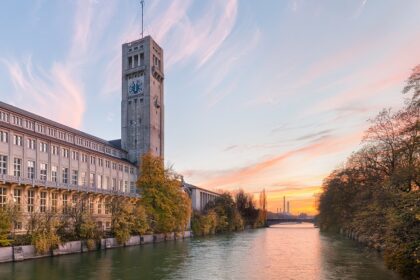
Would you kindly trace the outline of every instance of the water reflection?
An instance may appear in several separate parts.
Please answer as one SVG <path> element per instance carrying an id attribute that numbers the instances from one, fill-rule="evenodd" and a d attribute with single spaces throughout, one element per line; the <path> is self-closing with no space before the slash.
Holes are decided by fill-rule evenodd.
<path id="1" fill-rule="evenodd" d="M 399 279 L 385 267 L 379 257 L 375 254 L 357 247 L 353 242 L 338 237 L 321 234 L 310 224 L 300 224 L 298 225 L 282 225 L 266 229 L 254 230 L 228 235 L 216 236 L 137 247 L 122 248 L 89 253 L 5 264 L 0 264 L 0 279 L 99 279 L 103 280 L 114 279 L 299 279 Z"/>

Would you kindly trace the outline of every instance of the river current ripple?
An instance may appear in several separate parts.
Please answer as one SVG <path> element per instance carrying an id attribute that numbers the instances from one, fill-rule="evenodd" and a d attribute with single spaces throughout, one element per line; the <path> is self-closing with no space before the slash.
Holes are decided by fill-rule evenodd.
<path id="1" fill-rule="evenodd" d="M 98 279 L 102 280 L 127 279 L 192 279 L 196 280 L 229 279 L 270 279 L 294 279 L 299 280 L 322 279 L 378 279 L 382 280 L 399 279 L 396 274 L 386 269 L 379 255 L 360 246 L 356 243 L 339 236 L 322 234 L 311 224 L 286 224 L 268 228 L 253 230 L 227 235 L 221 235 L 188 240 L 114 249 L 88 253 L 25 261 L 20 263 L 0 264 L 0 279 Z"/>

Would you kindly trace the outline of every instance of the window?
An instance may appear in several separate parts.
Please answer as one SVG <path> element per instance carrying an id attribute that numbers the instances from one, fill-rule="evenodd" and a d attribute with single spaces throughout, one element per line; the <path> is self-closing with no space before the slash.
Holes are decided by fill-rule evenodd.
<path id="1" fill-rule="evenodd" d="M 7 156 L 1 155 L 0 156 L 0 174 L 2 174 L 6 175 L 7 173 Z"/>
<path id="2" fill-rule="evenodd" d="M 40 142 L 39 147 L 40 152 L 47 152 L 48 150 L 48 144 L 44 142 Z"/>
<path id="3" fill-rule="evenodd" d="M 131 193 L 135 193 L 135 183 L 134 182 L 130 182 L 130 191 Z"/>
<path id="4" fill-rule="evenodd" d="M 14 201 L 14 204 L 17 206 L 17 210 L 20 211 L 21 209 L 20 204 L 21 206 L 21 189 L 14 189 L 13 197 Z"/>
<path id="5" fill-rule="evenodd" d="M 7 189 L 4 187 L 0 187 L 0 206 L 1 208 L 5 208 L 7 203 Z"/>
<path id="6" fill-rule="evenodd" d="M 0 131 L 0 142 L 7 143 L 8 143 L 8 132 L 2 131 Z"/>
<path id="7" fill-rule="evenodd" d="M 57 203 L 58 193 L 55 192 L 51 194 L 51 211 L 55 213 L 57 212 Z"/>
<path id="8" fill-rule="evenodd" d="M 62 181 L 64 184 L 68 184 L 68 168 L 62 168 Z"/>
<path id="9" fill-rule="evenodd" d="M 134 168 L 132 167 L 130 167 L 130 174 L 134 174 Z"/>
<path id="10" fill-rule="evenodd" d="M 57 182 L 57 168 L 56 166 L 52 166 L 51 169 L 51 179 L 53 182 Z"/>
<path id="11" fill-rule="evenodd" d="M 94 213 L 94 202 L 92 197 L 89 197 L 88 204 L 89 202 L 89 213 L 92 214 Z"/>
<path id="12" fill-rule="evenodd" d="M 88 156 L 86 154 L 82 154 L 82 162 L 87 162 Z"/>
<path id="13" fill-rule="evenodd" d="M 99 197 L 97 211 L 98 214 L 102 214 L 102 206 L 103 200 L 100 198 Z"/>
<path id="14" fill-rule="evenodd" d="M 128 166 L 124 166 L 124 172 L 127 173 L 129 172 L 129 167 Z"/>
<path id="15" fill-rule="evenodd" d="M 4 112 L 0 112 L 0 120 L 4 122 L 9 122 L 9 114 L 8 114 Z"/>
<path id="16" fill-rule="evenodd" d="M 111 210 L 110 212 L 111 208 L 111 204 L 108 199 L 105 203 L 105 214 L 110 214 Z"/>
<path id="17" fill-rule="evenodd" d="M 103 159 L 99 158 L 98 159 L 98 165 L 101 167 L 103 167 Z"/>
<path id="18" fill-rule="evenodd" d="M 91 156 L 90 159 L 90 163 L 93 165 L 95 165 L 96 161 L 95 157 Z"/>
<path id="19" fill-rule="evenodd" d="M 128 68 L 132 68 L 133 67 L 132 64 L 133 61 L 132 56 L 129 56 L 128 59 Z"/>
<path id="20" fill-rule="evenodd" d="M 30 179 L 34 179 L 35 177 L 35 162 L 33 161 L 29 161 L 27 162 L 28 178 Z"/>
<path id="21" fill-rule="evenodd" d="M 36 141 L 33 139 L 27 139 L 27 148 L 30 149 L 34 150 L 36 147 Z"/>
<path id="22" fill-rule="evenodd" d="M 46 204 L 47 192 L 43 191 L 41 192 L 40 193 L 40 212 L 46 212 Z"/>
<path id="23" fill-rule="evenodd" d="M 74 212 L 76 209 L 78 199 L 77 195 L 73 195 L 72 198 L 72 206 Z"/>
<path id="24" fill-rule="evenodd" d="M 73 211 L 76 211 L 77 203 L 79 199 L 77 195 L 75 193 L 71 198 L 71 202 L 73 207 Z"/>
<path id="25" fill-rule="evenodd" d="M 18 146 L 22 146 L 22 136 L 14 135 L 13 138 L 13 144 Z"/>
<path id="26" fill-rule="evenodd" d="M 25 124 L 27 129 L 32 130 L 33 130 L 34 126 L 34 123 L 28 120 L 26 120 Z"/>
<path id="27" fill-rule="evenodd" d="M 47 179 L 47 164 L 43 163 L 41 163 L 40 166 L 40 180 L 46 181 Z"/>
<path id="28" fill-rule="evenodd" d="M 67 194 L 63 194 L 62 197 L 62 202 L 63 212 L 65 215 L 68 211 L 67 212 L 68 206 L 68 196 Z"/>
<path id="29" fill-rule="evenodd" d="M 128 181 L 124 181 L 124 190 L 122 191 L 126 192 L 129 192 L 128 183 Z"/>
<path id="30" fill-rule="evenodd" d="M 110 161 L 106 160 L 105 163 L 106 168 L 110 168 Z"/>
<path id="31" fill-rule="evenodd" d="M 116 191 L 117 189 L 117 181 L 114 177 L 112 180 L 112 190 Z"/>
<path id="32" fill-rule="evenodd" d="M 62 148 L 62 157 L 67 158 L 69 158 L 69 150 L 65 148 Z"/>
<path id="33" fill-rule="evenodd" d="M 103 187 L 104 189 L 108 189 L 110 185 L 110 178 L 107 176 L 106 176 Z"/>
<path id="34" fill-rule="evenodd" d="M 102 188 L 102 177 L 103 179 L 102 175 L 97 175 L 97 186 L 98 188 Z"/>
<path id="35" fill-rule="evenodd" d="M 79 160 L 79 153 L 76 151 L 72 151 L 72 159 L 75 160 Z"/>
<path id="36" fill-rule="evenodd" d="M 138 55 L 134 55 L 134 67 L 137 67 L 139 64 L 139 56 Z"/>
<path id="37" fill-rule="evenodd" d="M 34 212 L 34 203 L 35 191 L 33 190 L 28 190 L 27 193 L 28 194 L 27 199 L 27 211 L 31 213 Z"/>
<path id="38" fill-rule="evenodd" d="M 14 158 L 14 176 L 16 177 L 20 177 L 21 175 L 21 173 L 22 159 L 18 158 Z"/>
<path id="39" fill-rule="evenodd" d="M 72 183 L 73 185 L 77 185 L 78 183 L 78 170 L 72 170 Z"/>
<path id="40" fill-rule="evenodd" d="M 58 155 L 59 153 L 59 147 L 54 145 L 52 145 L 51 148 L 51 153 L 54 155 Z"/>
<path id="41" fill-rule="evenodd" d="M 112 169 L 115 170 L 116 170 L 116 168 L 117 164 L 113 162 L 112 165 Z"/>
<path id="42" fill-rule="evenodd" d="M 12 123 L 19 126 L 22 126 L 22 118 L 20 118 L 16 116 L 12 116 Z"/>
<path id="43" fill-rule="evenodd" d="M 117 190 L 122 191 L 123 191 L 123 180 L 120 180 L 119 183 L 119 189 Z"/>
<path id="44" fill-rule="evenodd" d="M 81 172 L 80 181 L 80 185 L 84 186 L 88 185 L 87 184 L 86 172 Z"/>
<path id="45" fill-rule="evenodd" d="M 21 230 L 22 228 L 22 222 L 15 221 L 14 224 L 14 229 L 17 230 Z"/>
<path id="46" fill-rule="evenodd" d="M 95 174 L 94 173 L 90 173 L 90 185 L 91 187 L 95 187 Z"/>

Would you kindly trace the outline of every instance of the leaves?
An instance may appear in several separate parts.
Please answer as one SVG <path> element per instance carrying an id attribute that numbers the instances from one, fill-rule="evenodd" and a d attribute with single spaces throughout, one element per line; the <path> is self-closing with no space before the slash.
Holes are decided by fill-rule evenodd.
<path id="1" fill-rule="evenodd" d="M 174 173 L 172 169 L 164 169 L 163 160 L 148 153 L 143 156 L 141 162 L 141 174 L 137 182 L 137 186 L 142 196 L 140 203 L 143 205 L 149 217 L 151 230 L 156 233 L 167 233 L 176 231 L 179 232 L 183 231 L 187 228 L 191 214 L 191 201 L 187 194 L 183 191 L 181 182 L 178 175 Z"/>

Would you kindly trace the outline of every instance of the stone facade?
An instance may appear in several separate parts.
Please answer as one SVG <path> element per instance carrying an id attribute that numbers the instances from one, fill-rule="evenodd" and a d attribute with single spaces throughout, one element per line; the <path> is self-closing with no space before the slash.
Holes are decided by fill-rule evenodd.
<path id="1" fill-rule="evenodd" d="M 122 101 L 121 110 L 122 116 L 121 121 L 122 133 L 121 131 L 122 139 L 121 144 L 122 148 L 128 152 L 128 159 L 132 162 L 137 163 L 142 155 L 148 152 L 160 157 L 164 158 L 164 81 L 163 49 L 149 36 L 142 39 L 127 43 L 122 45 Z"/>
<path id="2" fill-rule="evenodd" d="M 124 150 L 114 147 L 108 142 L 35 115 L 4 103 L 0 102 L 0 206 L 4 207 L 11 204 L 18 205 L 24 217 L 34 212 L 59 211 L 79 203 L 84 203 L 91 213 L 95 214 L 98 221 L 105 229 L 110 227 L 110 215 L 107 206 L 112 198 L 116 196 L 122 196 L 128 199 L 137 197 L 135 186 L 138 171 L 137 166 L 126 160 L 127 154 Z M 20 230 L 25 228 L 24 222 L 16 222 L 15 230 Z"/>
<path id="3" fill-rule="evenodd" d="M 109 204 L 116 197 L 122 197 L 128 200 L 136 200 L 138 196 L 135 185 L 138 176 L 139 158 L 150 150 L 153 154 L 164 158 L 164 112 L 163 99 L 164 95 L 163 80 L 163 51 L 150 36 L 122 45 L 122 99 L 121 108 L 122 118 L 122 139 L 107 141 L 31 113 L 0 101 L 0 208 L 12 204 L 18 206 L 23 216 L 22 222 L 16 221 L 14 231 L 23 231 L 29 215 L 34 212 L 65 211 L 82 204 L 92 213 L 102 228 L 109 229 L 111 218 Z"/>

